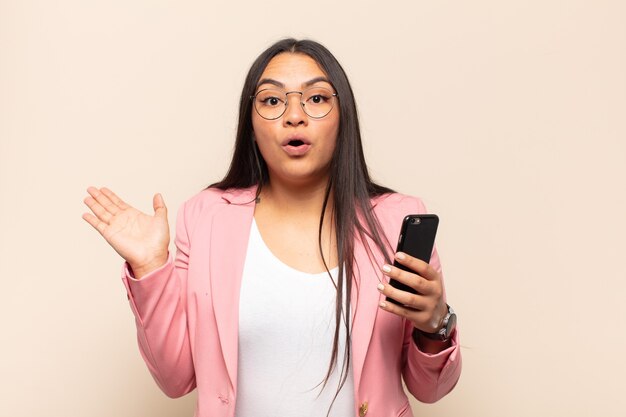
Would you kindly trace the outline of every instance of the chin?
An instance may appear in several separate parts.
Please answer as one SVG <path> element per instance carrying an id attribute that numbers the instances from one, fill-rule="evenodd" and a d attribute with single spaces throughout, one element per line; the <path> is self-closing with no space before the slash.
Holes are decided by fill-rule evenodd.
<path id="1" fill-rule="evenodd" d="M 326 182 L 330 173 L 326 170 L 322 170 L 308 169 L 306 170 L 293 170 L 283 171 L 270 176 L 271 178 L 275 178 L 279 181 L 289 183 L 313 184 L 321 181 Z"/>

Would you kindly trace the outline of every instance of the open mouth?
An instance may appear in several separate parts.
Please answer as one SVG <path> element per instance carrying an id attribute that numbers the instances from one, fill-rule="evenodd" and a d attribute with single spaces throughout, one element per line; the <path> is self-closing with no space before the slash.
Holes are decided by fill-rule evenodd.
<path id="1" fill-rule="evenodd" d="M 311 143 L 305 138 L 299 138 L 295 137 L 293 138 L 289 138 L 284 141 L 282 146 L 285 152 L 290 155 L 295 157 L 299 157 L 305 155 L 309 151 L 311 147 Z"/>

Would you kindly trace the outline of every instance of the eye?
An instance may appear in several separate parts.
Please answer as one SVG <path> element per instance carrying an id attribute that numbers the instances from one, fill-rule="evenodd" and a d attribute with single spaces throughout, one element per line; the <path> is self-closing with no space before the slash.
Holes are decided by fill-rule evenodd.
<path id="1" fill-rule="evenodd" d="M 284 94 L 279 91 L 269 89 L 267 90 L 263 90 L 257 93 L 256 100 L 259 105 L 266 107 L 275 107 L 279 106 L 285 102 Z"/>
<path id="2" fill-rule="evenodd" d="M 330 99 L 330 95 L 317 93 L 312 95 L 307 99 L 307 103 L 315 105 L 318 105 L 327 103 Z"/>
<path id="3" fill-rule="evenodd" d="M 307 90 L 303 93 L 304 102 L 310 106 L 326 106 L 332 102 L 333 92 L 325 88 L 319 87 L 314 87 Z"/>
<path id="4" fill-rule="evenodd" d="M 261 100 L 261 102 L 265 105 L 272 106 L 276 106 L 280 104 L 281 102 L 281 100 L 277 97 L 266 97 Z"/>

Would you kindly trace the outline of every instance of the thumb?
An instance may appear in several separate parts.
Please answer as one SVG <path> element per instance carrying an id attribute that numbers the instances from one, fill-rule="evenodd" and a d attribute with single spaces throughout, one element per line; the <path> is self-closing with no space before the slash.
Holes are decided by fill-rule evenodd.
<path id="1" fill-rule="evenodd" d="M 158 193 L 154 195 L 153 200 L 153 207 L 156 216 L 167 216 L 167 208 L 165 205 L 162 195 Z"/>

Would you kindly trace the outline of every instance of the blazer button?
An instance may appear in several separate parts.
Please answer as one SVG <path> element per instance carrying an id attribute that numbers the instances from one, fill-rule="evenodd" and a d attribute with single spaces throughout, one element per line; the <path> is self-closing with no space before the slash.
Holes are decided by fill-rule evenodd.
<path id="1" fill-rule="evenodd" d="M 367 414 L 368 410 L 368 402 L 364 402 L 360 405 L 359 412 L 359 416 L 362 417 L 363 417 Z"/>

